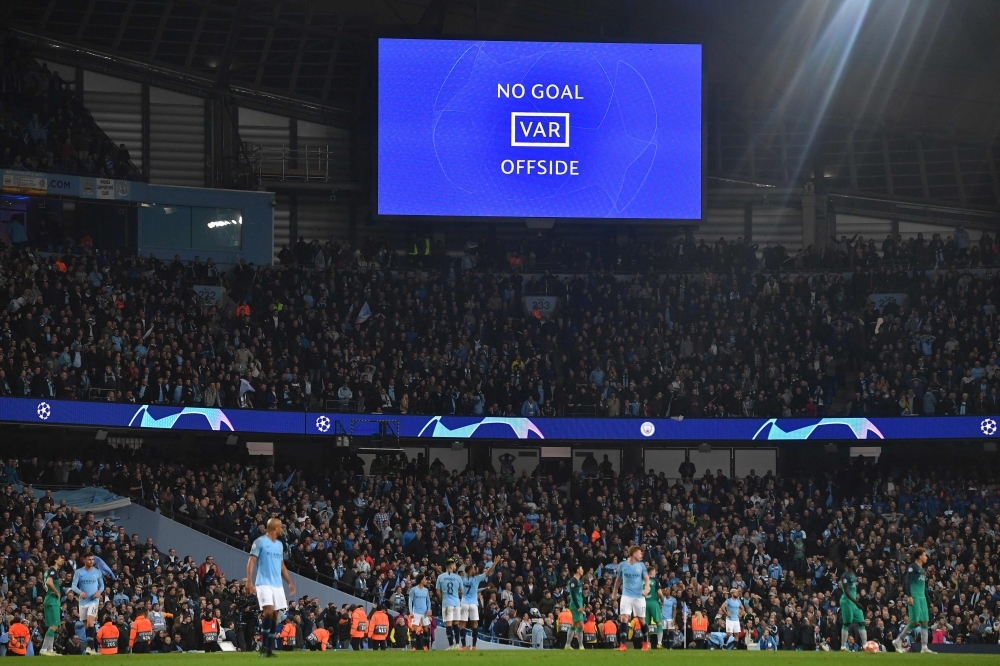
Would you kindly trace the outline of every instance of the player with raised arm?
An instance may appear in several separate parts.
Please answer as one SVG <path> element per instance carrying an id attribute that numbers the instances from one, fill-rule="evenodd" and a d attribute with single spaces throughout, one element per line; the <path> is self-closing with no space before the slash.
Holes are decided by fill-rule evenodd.
<path id="1" fill-rule="evenodd" d="M 47 628 L 39 655 L 44 656 L 52 656 L 57 654 L 54 650 L 54 641 L 57 630 L 61 622 L 61 588 L 59 571 L 65 562 L 64 556 L 59 553 L 53 553 L 48 556 L 48 568 L 44 571 L 43 580 L 45 594 L 43 609 L 45 624 Z"/>
<path id="2" fill-rule="evenodd" d="M 867 642 L 867 634 L 864 614 L 857 596 L 857 560 L 852 557 L 847 559 L 845 572 L 841 575 L 840 580 L 841 595 L 840 606 L 842 622 L 841 637 L 841 651 L 849 651 L 848 642 L 848 637 L 851 625 L 857 629 L 860 639 L 860 645 L 864 646 Z"/>
<path id="3" fill-rule="evenodd" d="M 485 562 L 483 573 L 477 574 L 477 567 L 472 563 L 466 568 L 465 573 L 461 578 L 462 583 L 460 615 L 459 623 L 461 636 L 461 647 L 465 650 L 467 632 L 470 627 L 472 632 L 472 650 L 477 650 L 478 636 L 478 623 L 480 618 L 479 607 L 479 589 L 487 580 L 492 569 L 500 560 L 500 555 L 497 555 L 492 562 Z"/>
<path id="4" fill-rule="evenodd" d="M 95 648 L 96 642 L 96 631 L 95 627 L 101 596 L 106 588 L 101 571 L 94 566 L 94 554 L 88 550 L 83 557 L 84 566 L 76 570 L 72 581 L 71 588 L 79 597 L 78 607 L 79 611 L 79 617 L 84 621 L 87 641 L 86 654 L 99 654 Z"/>
<path id="5" fill-rule="evenodd" d="M 645 566 L 642 560 L 643 555 L 642 548 L 636 544 L 628 548 L 626 561 L 619 564 L 612 592 L 612 602 L 618 598 L 619 586 L 623 590 L 619 606 L 619 643 L 616 650 L 621 651 L 627 650 L 628 631 L 631 618 L 635 618 L 638 622 L 639 638 L 644 641 L 646 611 L 645 606 L 645 598 L 649 592 L 650 580 Z M 643 641 L 643 649 L 648 651 L 648 645 Z"/>
<path id="6" fill-rule="evenodd" d="M 446 564 L 446 571 L 437 577 L 436 587 L 442 607 L 442 615 L 445 626 L 450 650 L 461 648 L 461 637 L 459 623 L 461 612 L 462 579 L 455 573 L 456 565 L 454 559 L 449 558 Z"/>
<path id="7" fill-rule="evenodd" d="M 579 650 L 585 649 L 584 632 L 583 628 L 586 617 L 584 608 L 582 576 L 584 572 L 584 565 L 577 563 L 574 568 L 572 575 L 567 584 L 568 607 L 572 616 L 572 630 L 567 634 L 566 649 L 571 649 L 573 634 L 577 636 Z"/>
<path id="8" fill-rule="evenodd" d="M 426 586 L 427 580 L 424 574 L 417 574 L 414 580 L 416 584 L 408 593 L 408 606 L 411 617 L 411 626 L 414 630 L 415 650 L 421 647 L 426 651 L 432 643 L 432 637 L 429 637 L 431 603 L 429 591 Z"/>
<path id="9" fill-rule="evenodd" d="M 903 652 L 903 641 L 918 624 L 920 628 L 921 653 L 928 654 L 934 653 L 929 646 L 929 613 L 926 595 L 926 573 L 923 567 L 927 563 L 928 556 L 924 548 L 915 548 L 910 564 L 907 568 L 903 584 L 904 590 L 907 595 L 908 611 L 908 623 L 903 632 L 892 642 L 897 652 Z"/>
<path id="10" fill-rule="evenodd" d="M 260 655 L 274 658 L 275 634 L 277 628 L 278 612 L 288 608 L 282 581 L 287 582 L 290 595 L 295 596 L 295 586 L 284 563 L 284 547 L 280 539 L 284 528 L 279 519 L 272 517 L 266 522 L 266 534 L 256 539 L 252 546 L 246 569 L 246 590 L 248 594 L 256 594 L 261 612 L 261 626 L 263 637 Z"/>

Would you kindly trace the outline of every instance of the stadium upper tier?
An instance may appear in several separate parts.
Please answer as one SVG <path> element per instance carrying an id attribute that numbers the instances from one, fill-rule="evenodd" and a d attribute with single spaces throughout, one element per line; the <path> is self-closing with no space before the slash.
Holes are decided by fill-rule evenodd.
<path id="1" fill-rule="evenodd" d="M 188 263 L 97 252 L 46 255 L 22 246 L 0 252 L 0 274 L 7 300 L 0 316 L 0 393 L 7 395 L 228 408 L 502 416 L 788 417 L 828 415 L 833 405 L 853 416 L 992 414 L 999 412 L 996 320 L 997 280 L 988 270 L 922 272 L 882 266 L 841 273 L 778 273 L 742 265 L 719 273 L 615 275 L 603 270 L 563 278 L 550 273 L 523 278 L 517 270 L 462 270 L 463 260 L 431 255 L 419 258 L 427 270 L 390 270 L 413 258 L 396 256 L 377 240 L 356 248 L 334 242 L 295 247 L 307 264 L 258 267 L 242 263 L 223 273 L 210 261 Z M 219 307 L 201 301 L 194 286 L 222 282 L 228 296 Z"/>

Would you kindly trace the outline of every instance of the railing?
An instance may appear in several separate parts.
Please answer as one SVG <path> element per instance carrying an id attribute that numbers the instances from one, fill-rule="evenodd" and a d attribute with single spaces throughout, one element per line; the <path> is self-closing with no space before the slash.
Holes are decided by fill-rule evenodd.
<path id="1" fill-rule="evenodd" d="M 305 144 L 295 148 L 283 144 L 280 148 L 266 147 L 255 144 L 245 144 L 245 151 L 257 177 L 257 181 L 270 180 L 312 182 L 331 182 L 331 149 L 329 145 L 313 145 Z"/>

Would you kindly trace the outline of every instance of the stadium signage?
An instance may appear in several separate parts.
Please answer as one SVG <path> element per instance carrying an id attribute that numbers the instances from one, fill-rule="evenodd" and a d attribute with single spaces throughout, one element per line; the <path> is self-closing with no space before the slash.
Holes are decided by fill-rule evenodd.
<path id="1" fill-rule="evenodd" d="M 401 39 L 379 39 L 377 206 L 379 215 L 664 219 L 691 220 L 701 217 L 701 114 L 702 62 L 700 45 L 514 42 Z"/>
<path id="2" fill-rule="evenodd" d="M 429 416 L 269 411 L 85 402 L 29 398 L 0 398 L 0 422 L 64 426 L 259 433 L 332 437 L 337 434 L 367 436 L 378 432 L 381 423 L 389 423 L 389 430 L 404 438 L 469 439 L 537 439 L 583 441 L 589 440 L 614 441 L 636 440 L 649 442 L 682 441 L 750 442 L 807 441 L 982 439 L 995 437 L 998 425 L 994 418 L 983 416 L 790 419 L 707 419 L 537 418 L 482 416 Z"/>

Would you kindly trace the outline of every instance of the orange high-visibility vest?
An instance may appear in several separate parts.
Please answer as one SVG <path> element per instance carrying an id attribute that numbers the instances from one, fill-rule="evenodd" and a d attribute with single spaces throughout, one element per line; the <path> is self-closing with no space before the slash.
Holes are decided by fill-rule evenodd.
<path id="1" fill-rule="evenodd" d="M 699 640 L 705 637 L 708 632 L 708 618 L 704 616 L 700 618 L 694 617 L 691 622 L 693 635 L 695 639 Z"/>
<path id="2" fill-rule="evenodd" d="M 151 622 L 145 617 L 138 617 L 133 622 L 130 633 L 129 647 L 134 647 L 136 642 L 150 642 L 153 637 L 153 630 Z"/>
<path id="3" fill-rule="evenodd" d="M 14 654 L 24 656 L 26 655 L 27 647 L 30 637 L 29 629 L 22 622 L 12 623 L 8 632 L 9 641 L 8 644 L 8 650 Z"/>
<path id="4" fill-rule="evenodd" d="M 353 612 L 351 618 L 351 625 L 350 638 L 365 638 L 368 626 L 368 618 L 363 608 L 359 606 Z"/>
<path id="5" fill-rule="evenodd" d="M 321 651 L 325 651 L 330 638 L 330 632 L 323 628 L 316 628 L 306 640 L 310 645 L 314 646 L 318 645 Z"/>
<path id="6" fill-rule="evenodd" d="M 368 637 L 373 640 L 380 641 L 384 641 L 388 638 L 390 626 L 388 615 L 383 611 L 379 610 L 374 612 L 370 620 Z"/>
<path id="7" fill-rule="evenodd" d="M 286 622 L 282 628 L 279 636 L 282 641 L 282 646 L 296 648 L 296 634 L 294 625 L 290 622 Z"/>
<path id="8" fill-rule="evenodd" d="M 611 620 L 608 620 L 603 623 L 602 628 L 606 643 L 613 644 L 617 644 L 618 635 L 617 637 L 618 628 L 615 622 Z"/>
<path id="9" fill-rule="evenodd" d="M 117 627 L 112 622 L 108 621 L 99 629 L 96 635 L 99 650 L 101 654 L 118 654 L 118 642 L 120 633 Z"/>
<path id="10" fill-rule="evenodd" d="M 567 609 L 562 610 L 557 617 L 558 631 L 565 631 L 572 627 L 573 622 L 572 617 L 572 613 Z"/>
<path id="11" fill-rule="evenodd" d="M 598 637 L 598 629 L 595 621 L 589 620 L 583 624 L 583 642 L 589 644 L 596 644 Z"/>
<path id="12" fill-rule="evenodd" d="M 218 621 L 214 618 L 209 619 L 211 620 L 201 619 L 201 625 L 202 639 L 204 643 L 217 643 L 219 638 L 219 626 Z"/>

